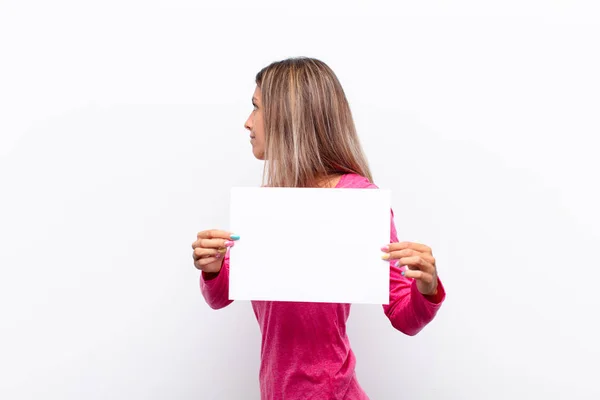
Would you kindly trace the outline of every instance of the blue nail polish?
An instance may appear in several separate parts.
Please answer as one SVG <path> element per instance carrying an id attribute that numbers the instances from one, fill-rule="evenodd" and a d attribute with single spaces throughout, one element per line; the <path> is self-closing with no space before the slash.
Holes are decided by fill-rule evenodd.
<path id="1" fill-rule="evenodd" d="M 233 240 L 238 240 L 241 238 L 239 237 L 241 236 L 232 234 L 231 236 L 230 234 L 230 238 Z"/>
<path id="2" fill-rule="evenodd" d="M 401 275 L 404 276 L 405 276 L 405 271 L 401 271 Z"/>

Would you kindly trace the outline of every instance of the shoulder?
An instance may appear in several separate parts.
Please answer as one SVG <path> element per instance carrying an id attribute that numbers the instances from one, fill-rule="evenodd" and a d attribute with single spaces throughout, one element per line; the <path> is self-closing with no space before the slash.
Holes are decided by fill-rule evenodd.
<path id="1" fill-rule="evenodd" d="M 339 182 L 337 186 L 339 188 L 379 188 L 375 184 L 370 182 L 366 177 L 356 174 L 346 174 L 341 177 Z"/>

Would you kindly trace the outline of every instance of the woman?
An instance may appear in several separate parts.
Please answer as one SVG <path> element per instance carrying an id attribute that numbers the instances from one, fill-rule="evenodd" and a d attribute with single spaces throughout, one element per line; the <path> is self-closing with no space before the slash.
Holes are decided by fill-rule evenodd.
<path id="1" fill-rule="evenodd" d="M 273 63 L 260 71 L 256 77 L 256 87 L 252 100 L 254 109 L 244 125 L 250 132 L 252 150 L 256 158 L 266 162 L 262 180 L 265 186 L 288 187 L 376 188 L 356 133 L 350 109 L 342 87 L 332 70 L 320 60 L 305 58 L 293 58 Z M 350 304 L 253 301 L 252 305 L 262 333 L 260 380 L 261 399 L 369 399 L 358 383 L 355 373 L 355 358 L 346 333 L 346 323 L 350 309 Z M 382 259 L 390 261 L 390 302 L 382 308 L 393 326 L 407 335 L 415 335 L 432 320 L 445 297 L 445 292 L 437 276 L 435 260 L 429 247 L 421 244 L 398 241 L 392 211 L 390 244 L 382 244 Z M 194 265 L 202 271 L 200 281 L 201 291 L 209 306 L 216 310 L 228 305 L 229 251 L 239 237 L 220 230 L 207 230 L 198 233 L 196 241 L 192 244 Z"/>

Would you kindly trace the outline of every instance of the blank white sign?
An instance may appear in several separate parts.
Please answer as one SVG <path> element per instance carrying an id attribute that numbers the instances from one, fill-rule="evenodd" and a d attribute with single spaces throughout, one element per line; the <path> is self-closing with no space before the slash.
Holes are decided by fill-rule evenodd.
<path id="1" fill-rule="evenodd" d="M 342 188 L 327 189 L 307 188 L 231 188 L 231 231 L 241 237 L 230 251 L 230 280 L 229 297 L 233 300 L 251 300 L 387 304 L 389 300 L 389 263 L 381 259 L 381 247 L 390 242 L 390 218 L 391 194 L 390 190 Z"/>

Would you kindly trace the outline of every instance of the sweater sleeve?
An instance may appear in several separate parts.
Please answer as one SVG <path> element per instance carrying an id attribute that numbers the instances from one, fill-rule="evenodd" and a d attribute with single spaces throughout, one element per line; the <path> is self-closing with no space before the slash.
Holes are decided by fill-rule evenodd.
<path id="1" fill-rule="evenodd" d="M 420 332 L 428 323 L 432 321 L 445 298 L 445 291 L 441 282 L 438 277 L 438 287 L 436 296 L 425 296 L 418 291 L 415 280 L 401 275 L 401 270 L 395 260 L 390 263 L 390 291 L 389 304 L 383 306 L 384 312 L 394 328 L 408 335 L 413 336 Z M 393 210 L 391 212 L 391 242 L 398 242 L 397 232 L 395 227 Z"/>
<path id="2" fill-rule="evenodd" d="M 220 309 L 226 307 L 234 301 L 229 299 L 229 248 L 225 254 L 225 256 L 222 267 L 217 276 L 207 281 L 205 272 L 201 272 L 200 283 L 201 292 L 207 303 L 212 309 Z"/>

